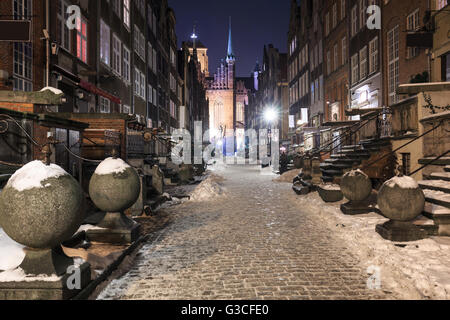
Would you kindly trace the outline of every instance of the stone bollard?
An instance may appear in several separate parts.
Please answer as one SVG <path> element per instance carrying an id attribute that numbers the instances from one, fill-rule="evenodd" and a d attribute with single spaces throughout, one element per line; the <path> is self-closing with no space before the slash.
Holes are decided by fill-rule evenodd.
<path id="1" fill-rule="evenodd" d="M 194 176 L 194 170 L 192 165 L 182 164 L 180 167 L 179 173 L 180 182 L 183 184 L 188 183 L 193 180 Z"/>
<path id="2" fill-rule="evenodd" d="M 141 190 L 139 177 L 135 170 L 121 159 L 108 158 L 101 163 L 97 168 L 92 177 L 89 186 L 89 193 L 92 200 L 97 207 L 106 213 L 102 221 L 97 225 L 98 229 L 92 229 L 87 231 L 87 236 L 91 241 L 115 244 L 130 244 L 137 240 L 139 233 L 140 225 L 125 215 L 123 212 L 133 206 L 137 200 Z"/>
<path id="3" fill-rule="evenodd" d="M 310 157 L 305 156 L 304 161 L 303 176 L 303 180 L 311 180 L 312 178 L 312 161 Z"/>
<path id="4" fill-rule="evenodd" d="M 315 186 L 320 185 L 322 181 L 321 179 L 322 173 L 320 169 L 320 160 L 318 157 L 314 157 L 311 161 L 311 168 L 312 184 Z"/>
<path id="5" fill-rule="evenodd" d="M 152 167 L 151 175 L 152 177 L 152 186 L 159 195 L 162 195 L 164 192 L 164 174 L 160 168 L 158 168 L 160 167 L 156 165 Z"/>
<path id="6" fill-rule="evenodd" d="M 384 216 L 390 219 L 390 221 L 376 226 L 376 231 L 385 239 L 393 241 L 416 241 L 427 237 L 427 232 L 411 222 L 423 212 L 425 204 L 425 197 L 423 192 L 417 183 L 413 178 L 405 176 L 398 176 L 384 183 L 379 192 L 377 202 L 380 209 Z"/>
<path id="7" fill-rule="evenodd" d="M 345 198 L 350 201 L 341 205 L 341 210 L 344 214 L 349 215 L 364 214 L 373 211 L 369 206 L 368 199 L 371 194 L 372 190 L 372 184 L 370 179 L 365 173 L 358 169 L 359 170 L 353 170 L 345 174 L 342 179 L 340 184 L 341 190 Z"/>
<path id="8" fill-rule="evenodd" d="M 74 259 L 66 256 L 61 247 L 62 242 L 70 239 L 79 228 L 84 218 L 84 202 L 83 193 L 77 181 L 60 167 L 54 164 L 47 165 L 39 161 L 33 161 L 16 171 L 0 194 L 0 224 L 7 235 L 15 241 L 25 246 L 25 258 L 16 271 L 24 272 L 28 278 L 35 276 L 35 280 L 25 278 L 8 282 L 0 282 L 0 299 L 37 299 L 54 300 L 69 299 L 75 295 L 90 282 L 90 267 L 87 262 L 76 266 Z M 77 278 L 78 286 L 71 287 L 69 282 L 73 272 Z M 42 280 L 43 275 L 52 278 Z"/>

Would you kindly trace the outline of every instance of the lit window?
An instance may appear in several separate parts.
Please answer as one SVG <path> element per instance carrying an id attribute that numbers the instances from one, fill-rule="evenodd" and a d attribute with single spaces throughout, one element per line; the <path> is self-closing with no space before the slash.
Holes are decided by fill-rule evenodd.
<path id="1" fill-rule="evenodd" d="M 130 28 L 130 0 L 123 0 L 123 21 L 126 27 Z"/>
<path id="2" fill-rule="evenodd" d="M 88 33 L 87 28 L 87 24 L 86 19 L 82 18 L 77 20 L 77 58 L 86 63 L 88 62 L 87 45 Z"/>

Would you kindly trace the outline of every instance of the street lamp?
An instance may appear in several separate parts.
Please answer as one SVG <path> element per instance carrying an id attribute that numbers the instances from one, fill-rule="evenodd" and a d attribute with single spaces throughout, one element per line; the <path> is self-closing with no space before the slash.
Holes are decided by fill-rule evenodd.
<path id="1" fill-rule="evenodd" d="M 268 107 L 265 111 L 264 114 L 264 118 L 267 122 L 268 126 L 269 144 L 269 149 L 270 157 L 272 157 L 272 145 L 271 147 L 272 141 L 272 125 L 276 125 L 277 122 L 279 117 L 276 109 L 272 107 Z"/>

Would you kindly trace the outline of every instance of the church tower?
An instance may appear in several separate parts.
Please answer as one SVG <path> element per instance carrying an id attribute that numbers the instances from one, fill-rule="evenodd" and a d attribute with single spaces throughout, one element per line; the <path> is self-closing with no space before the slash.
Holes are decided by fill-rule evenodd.
<path id="1" fill-rule="evenodd" d="M 228 47 L 226 60 L 228 67 L 228 88 L 233 90 L 234 86 L 235 64 L 235 56 L 233 52 L 232 39 L 232 37 L 231 16 L 229 22 L 229 32 Z"/>

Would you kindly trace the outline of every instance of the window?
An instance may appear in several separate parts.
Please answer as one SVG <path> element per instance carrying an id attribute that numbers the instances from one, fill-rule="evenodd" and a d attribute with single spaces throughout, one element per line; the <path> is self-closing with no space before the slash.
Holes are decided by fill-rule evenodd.
<path id="1" fill-rule="evenodd" d="M 101 19 L 100 26 L 100 60 L 104 63 L 109 66 L 110 64 L 110 29 L 108 25 L 102 20 Z"/>
<path id="2" fill-rule="evenodd" d="M 343 20 L 346 16 L 346 0 L 341 0 L 341 20 Z"/>
<path id="3" fill-rule="evenodd" d="M 351 13 L 351 35 L 352 37 L 356 35 L 357 31 L 357 7 L 356 5 L 352 8 Z"/>
<path id="4" fill-rule="evenodd" d="M 139 28 L 138 28 L 136 24 L 134 27 L 134 47 L 135 51 L 142 60 L 145 60 L 145 38 L 143 34 L 141 32 Z"/>
<path id="5" fill-rule="evenodd" d="M 236 107 L 236 121 L 239 122 L 244 123 L 245 114 L 244 109 L 244 104 L 239 102 Z"/>
<path id="6" fill-rule="evenodd" d="M 114 13 L 120 18 L 121 16 L 121 12 L 120 3 L 121 5 L 120 1 L 122 0 L 112 0 L 112 8 Z"/>
<path id="7" fill-rule="evenodd" d="M 325 18 L 325 36 L 328 36 L 330 31 L 330 23 L 329 19 L 330 21 L 329 13 L 326 13 Z"/>
<path id="8" fill-rule="evenodd" d="M 337 25 L 337 3 L 334 3 L 332 10 L 332 28 L 334 29 Z"/>
<path id="9" fill-rule="evenodd" d="M 448 5 L 448 0 L 437 0 L 437 10 L 441 10 L 442 9 L 447 5 Z"/>
<path id="10" fill-rule="evenodd" d="M 376 72 L 378 69 L 379 61 L 378 63 L 379 58 L 378 47 L 378 37 L 375 37 L 369 44 L 369 52 L 370 56 L 369 65 L 369 72 L 370 74 Z"/>
<path id="11" fill-rule="evenodd" d="M 77 20 L 77 58 L 86 63 L 88 62 L 87 45 L 87 36 L 88 38 L 87 24 L 86 19 L 82 18 Z M 108 41 L 108 47 L 109 45 L 109 39 Z M 108 56 L 108 60 L 109 62 L 109 58 Z"/>
<path id="12" fill-rule="evenodd" d="M 144 99 L 145 101 L 146 97 L 146 81 L 144 73 L 140 72 L 140 97 Z"/>
<path id="13" fill-rule="evenodd" d="M 359 24 L 360 29 L 364 28 L 366 21 L 366 9 L 367 11 L 366 4 L 366 0 L 359 0 L 359 6 L 360 12 L 359 16 L 360 22 L 360 26 Z"/>
<path id="14" fill-rule="evenodd" d="M 338 45 L 336 43 L 334 46 L 334 63 L 333 70 L 337 70 L 339 65 L 338 49 Z"/>
<path id="15" fill-rule="evenodd" d="M 397 100 L 396 90 L 399 84 L 399 29 L 398 25 L 390 30 L 387 37 L 388 39 L 387 48 L 388 46 L 388 81 L 389 103 L 390 105 L 395 104 Z"/>
<path id="16" fill-rule="evenodd" d="M 101 96 L 99 97 L 100 113 L 110 113 L 110 100 L 105 98 Z"/>
<path id="17" fill-rule="evenodd" d="M 153 49 L 153 70 L 156 74 L 157 70 L 157 54 L 156 49 Z"/>
<path id="18" fill-rule="evenodd" d="M 122 55 L 122 45 L 120 40 L 115 33 L 114 35 L 113 33 L 113 47 L 112 66 L 114 71 L 119 75 L 121 75 Z"/>
<path id="19" fill-rule="evenodd" d="M 345 36 L 342 40 L 342 65 L 344 65 L 347 61 L 347 43 L 346 38 Z"/>
<path id="20" fill-rule="evenodd" d="M 57 0 L 57 41 L 61 48 L 65 49 L 69 51 L 71 50 L 71 42 L 70 31 L 67 27 L 66 22 L 68 17 L 67 10 L 68 5 L 65 1 L 61 0 Z"/>
<path id="21" fill-rule="evenodd" d="M 125 81 L 125 82 L 130 83 L 131 79 L 130 57 L 130 50 L 125 46 L 123 46 L 123 71 L 122 75 Z"/>
<path id="22" fill-rule="evenodd" d="M 329 51 L 327 51 L 327 75 L 331 74 L 332 71 L 331 66 L 331 52 Z"/>
<path id="23" fill-rule="evenodd" d="M 147 57 L 148 65 L 153 72 L 153 48 L 150 42 L 148 42 L 148 46 L 147 55 L 148 55 Z"/>
<path id="24" fill-rule="evenodd" d="M 149 83 L 147 93 L 147 101 L 150 103 L 154 102 L 153 101 L 153 89 L 151 85 Z"/>
<path id="25" fill-rule="evenodd" d="M 126 114 L 130 114 L 131 112 L 131 107 L 127 105 L 123 105 L 122 108 L 122 112 Z"/>
<path id="26" fill-rule="evenodd" d="M 409 153 L 402 153 L 402 170 L 403 175 L 408 176 L 411 172 L 411 154 Z"/>
<path id="27" fill-rule="evenodd" d="M 358 54 L 356 54 L 352 56 L 351 60 L 352 78 L 352 84 L 354 84 L 358 82 L 359 80 L 359 67 Z"/>
<path id="28" fill-rule="evenodd" d="M 32 43 L 20 42 L 15 42 L 13 46 L 14 47 L 13 64 L 13 72 L 14 82 L 13 89 L 16 91 L 32 91 L 33 89 L 32 79 L 33 75 L 32 71 L 33 57 L 33 50 Z M 13 10 L 14 20 L 22 20 L 29 19 L 32 14 L 31 0 L 14 0 L 14 5 Z"/>
<path id="29" fill-rule="evenodd" d="M 134 92 L 136 96 L 140 96 L 141 90 L 140 92 L 140 88 L 141 82 L 140 84 L 141 79 L 140 76 L 140 72 L 136 67 L 135 69 L 134 78 L 135 84 L 134 88 Z"/>
<path id="30" fill-rule="evenodd" d="M 170 48 L 170 59 L 171 63 L 175 68 L 176 66 L 176 55 L 174 50 L 172 49 L 174 48 Z"/>
<path id="31" fill-rule="evenodd" d="M 125 26 L 129 29 L 130 27 L 130 0 L 123 0 L 123 22 Z"/>
<path id="32" fill-rule="evenodd" d="M 367 46 L 366 46 L 361 49 L 359 53 L 360 67 L 360 80 L 363 80 L 367 75 Z"/>
<path id="33" fill-rule="evenodd" d="M 410 32 L 414 32 L 418 30 L 420 26 L 419 25 L 419 9 L 417 9 L 407 17 L 407 31 Z M 411 58 L 415 57 L 419 55 L 419 48 L 417 47 L 408 47 L 407 50 L 407 58 Z"/>

